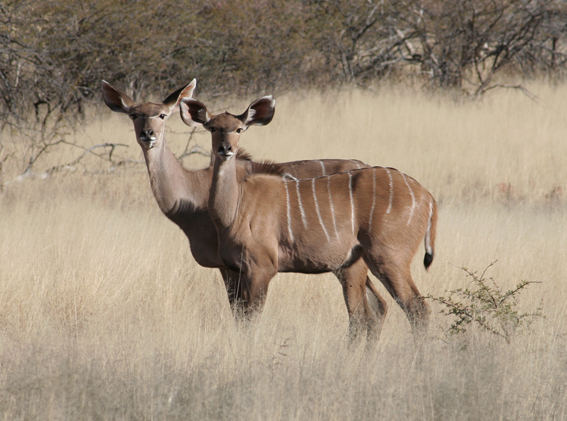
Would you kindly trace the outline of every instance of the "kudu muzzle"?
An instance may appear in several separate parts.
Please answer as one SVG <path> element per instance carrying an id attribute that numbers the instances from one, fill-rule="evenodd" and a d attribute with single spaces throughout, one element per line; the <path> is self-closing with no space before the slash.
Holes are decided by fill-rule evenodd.
<path id="1" fill-rule="evenodd" d="M 139 139 L 150 148 L 154 145 L 153 144 L 157 139 L 157 138 L 152 128 L 149 129 L 143 129 L 140 134 Z"/>
<path id="2" fill-rule="evenodd" d="M 222 158 L 226 160 L 230 159 L 234 154 L 234 152 L 232 149 L 232 145 L 223 143 L 218 147 L 217 151 L 218 155 Z"/>

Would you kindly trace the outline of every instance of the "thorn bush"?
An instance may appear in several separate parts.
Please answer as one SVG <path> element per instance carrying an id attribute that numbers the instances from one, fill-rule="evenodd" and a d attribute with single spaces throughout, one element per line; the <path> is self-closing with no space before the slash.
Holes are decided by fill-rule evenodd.
<path id="1" fill-rule="evenodd" d="M 469 280 L 469 286 L 448 291 L 446 296 L 435 297 L 430 295 L 425 297 L 442 305 L 441 314 L 452 316 L 452 322 L 446 332 L 450 335 L 458 335 L 466 333 L 473 327 L 496 336 L 510 343 L 513 337 L 523 329 L 528 329 L 535 319 L 543 317 L 541 304 L 532 312 L 522 312 L 518 307 L 518 302 L 521 294 L 528 286 L 540 282 L 521 280 L 513 288 L 506 290 L 500 287 L 492 277 L 487 277 L 487 272 L 496 264 L 495 260 L 479 273 L 466 268 L 462 268 Z"/>

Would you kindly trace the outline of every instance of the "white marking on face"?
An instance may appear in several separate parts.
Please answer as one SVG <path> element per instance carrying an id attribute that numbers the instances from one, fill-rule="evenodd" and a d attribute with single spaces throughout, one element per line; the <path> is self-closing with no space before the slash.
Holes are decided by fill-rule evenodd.
<path id="1" fill-rule="evenodd" d="M 327 239 L 327 241 L 330 241 L 330 237 L 327 231 L 323 221 L 321 215 L 317 199 L 315 185 L 315 178 L 312 179 L 312 189 L 313 197 L 315 205 L 317 216 L 323 231 Z"/>
<path id="2" fill-rule="evenodd" d="M 387 168 L 385 168 L 386 171 L 389 178 L 389 203 L 388 207 L 386 211 L 386 214 L 390 214 L 391 210 L 392 210 L 393 196 L 394 192 L 393 191 L 393 177 L 392 179 L 391 171 Z"/>
<path id="3" fill-rule="evenodd" d="M 369 219 L 369 230 L 371 230 L 372 226 L 373 216 L 375 207 L 376 197 L 376 168 L 373 168 L 373 173 L 372 171 L 373 179 L 373 185 L 372 202 Z"/>
<path id="4" fill-rule="evenodd" d="M 354 204 L 352 188 L 352 175 L 349 170 L 348 174 L 349 178 L 349 194 L 351 210 L 351 224 L 352 232 L 354 235 Z"/>
<path id="5" fill-rule="evenodd" d="M 332 198 L 331 188 L 330 184 L 331 178 L 331 176 L 327 177 L 327 188 L 329 199 L 330 209 L 332 217 L 332 220 L 336 238 L 339 239 L 339 236 L 336 223 L 336 219 L 335 215 L 334 206 Z"/>
<path id="6" fill-rule="evenodd" d="M 405 183 L 408 188 L 412 201 L 412 204 L 410 209 L 410 213 L 408 219 L 407 225 L 409 225 L 413 216 L 414 211 L 416 202 L 414 193 L 410 186 L 406 176 L 404 173 L 400 173 Z"/>
<path id="7" fill-rule="evenodd" d="M 289 197 L 288 184 L 286 180 L 284 178 L 284 184 L 286 195 L 287 215 L 287 223 L 290 240 L 292 243 L 294 240 L 294 238 L 291 225 L 291 212 L 290 201 Z"/>
<path id="8" fill-rule="evenodd" d="M 297 178 L 295 181 L 296 186 L 296 190 L 299 208 L 300 210 L 301 217 L 303 224 L 304 228 L 307 228 L 307 223 L 306 216 L 302 203 L 299 185 L 299 181 Z"/>
<path id="9" fill-rule="evenodd" d="M 432 221 L 433 207 L 433 203 L 430 199 L 429 206 L 429 213 L 428 224 L 425 239 L 425 244 L 426 252 L 431 255 L 432 255 L 432 250 L 430 242 L 430 237 Z"/>
<path id="10" fill-rule="evenodd" d="M 326 176 L 326 170 L 324 162 L 321 160 L 319 160 L 320 166 L 321 164 L 322 172 L 322 176 Z"/>

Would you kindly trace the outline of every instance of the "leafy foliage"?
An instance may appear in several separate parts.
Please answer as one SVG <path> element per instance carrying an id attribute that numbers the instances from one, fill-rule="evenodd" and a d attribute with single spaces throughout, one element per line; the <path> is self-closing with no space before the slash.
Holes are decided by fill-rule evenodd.
<path id="1" fill-rule="evenodd" d="M 480 274 L 465 268 L 462 268 L 470 280 L 470 286 L 449 291 L 447 296 L 436 297 L 428 296 L 427 298 L 439 303 L 443 306 L 441 313 L 452 317 L 453 321 L 447 332 L 452 335 L 459 335 L 467 332 L 472 326 L 501 338 L 510 343 L 515 334 L 523 328 L 528 328 L 535 319 L 543 317 L 541 305 L 534 312 L 523 313 L 518 308 L 518 300 L 521 293 L 527 286 L 536 282 L 523 280 L 517 283 L 515 287 L 504 291 L 493 278 L 486 278 L 486 273 L 496 262 L 492 262 Z"/>
<path id="2" fill-rule="evenodd" d="M 136 100 L 143 91 L 144 97 L 171 91 L 197 76 L 201 92 L 210 97 L 282 91 L 306 87 L 333 88 L 344 83 L 366 86 L 385 80 L 411 80 L 428 87 L 449 89 L 477 96 L 503 84 L 498 76 L 504 73 L 560 75 L 567 64 L 565 52 L 567 5 L 559 0 L 415 0 L 393 1 L 363 0 L 306 0 L 162 1 L 103 0 L 79 3 L 66 0 L 8 0 L 0 3 L 0 130 L 8 127 L 24 134 L 28 141 L 21 167 L 22 172 L 29 171 L 40 155 L 60 144 L 74 124 L 82 118 L 86 103 L 100 103 L 100 80 L 105 79 L 122 88 Z M 14 154 L 13 148 L 0 138 L 0 164 Z"/>

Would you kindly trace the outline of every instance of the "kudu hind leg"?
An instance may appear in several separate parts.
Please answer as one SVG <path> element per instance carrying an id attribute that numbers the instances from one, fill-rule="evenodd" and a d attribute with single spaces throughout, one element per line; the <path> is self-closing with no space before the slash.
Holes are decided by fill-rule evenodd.
<path id="1" fill-rule="evenodd" d="M 366 276 L 366 296 L 369 307 L 376 317 L 376 323 L 369 327 L 368 336 L 377 340 L 380 336 L 387 312 L 387 304 L 384 298 L 380 294 L 368 276 Z"/>
<path id="2" fill-rule="evenodd" d="M 378 339 L 381 331 L 386 312 L 387 306 L 385 301 L 378 293 L 367 276 L 367 268 L 362 258 L 349 267 L 341 269 L 335 272 L 335 276 L 338 278 L 342 285 L 345 302 L 349 316 L 349 335 L 352 339 L 360 333 L 364 332 L 369 339 Z"/>
<path id="3" fill-rule="evenodd" d="M 396 257 L 380 256 L 366 256 L 365 259 L 374 275 L 379 278 L 388 291 L 404 311 L 409 321 L 415 336 L 422 336 L 428 329 L 430 311 L 429 306 L 421 295 L 414 282 L 411 275 L 409 262 L 397 262 Z"/>

